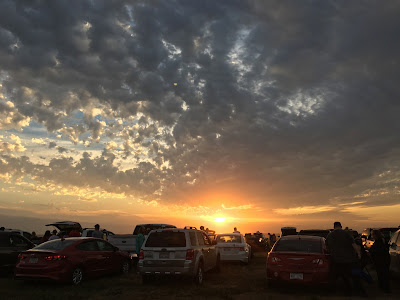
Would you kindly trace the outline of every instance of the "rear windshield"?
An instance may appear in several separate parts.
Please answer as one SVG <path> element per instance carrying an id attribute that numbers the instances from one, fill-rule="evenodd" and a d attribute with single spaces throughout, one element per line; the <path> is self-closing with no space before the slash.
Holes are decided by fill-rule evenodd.
<path id="1" fill-rule="evenodd" d="M 329 233 L 329 231 L 327 230 L 301 230 L 299 233 L 299 235 L 306 235 L 317 236 L 324 237 L 326 238 Z"/>
<path id="2" fill-rule="evenodd" d="M 52 241 L 49 241 L 39 245 L 34 248 L 34 249 L 47 250 L 61 250 L 71 245 L 77 241 L 74 240 L 56 240 Z"/>
<path id="3" fill-rule="evenodd" d="M 134 230 L 133 235 L 138 235 L 139 233 L 140 228 L 143 227 L 145 228 L 146 232 L 150 232 L 152 230 L 163 229 L 172 228 L 176 228 L 176 226 L 170 225 L 152 224 L 149 224 L 145 225 L 137 225 Z"/>
<path id="4" fill-rule="evenodd" d="M 236 235 L 219 235 L 217 238 L 217 243 L 241 243 L 241 237 Z"/>
<path id="5" fill-rule="evenodd" d="M 280 240 L 275 247 L 274 251 L 277 252 L 295 252 L 316 253 L 321 253 L 322 251 L 321 247 L 321 243 L 318 239 L 318 241 L 304 240 L 299 239 L 297 240 Z"/>
<path id="6" fill-rule="evenodd" d="M 159 232 L 152 232 L 147 238 L 145 246 L 148 247 L 186 247 L 186 242 L 185 233 L 183 232 L 166 231 L 163 231 Z"/>

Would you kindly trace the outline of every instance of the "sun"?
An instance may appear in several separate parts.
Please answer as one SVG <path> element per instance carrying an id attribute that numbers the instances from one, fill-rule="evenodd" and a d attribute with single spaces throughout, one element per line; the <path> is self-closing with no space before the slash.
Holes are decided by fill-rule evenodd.
<path id="1" fill-rule="evenodd" d="M 225 222 L 225 218 L 221 217 L 217 217 L 216 219 L 215 217 L 215 222 L 221 223 Z"/>

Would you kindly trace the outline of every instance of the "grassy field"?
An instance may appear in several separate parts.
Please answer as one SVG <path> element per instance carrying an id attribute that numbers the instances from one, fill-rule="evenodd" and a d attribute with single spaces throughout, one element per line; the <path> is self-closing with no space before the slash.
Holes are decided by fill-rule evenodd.
<path id="1" fill-rule="evenodd" d="M 206 274 L 205 281 L 203 287 L 198 287 L 189 280 L 175 277 L 158 279 L 153 283 L 148 285 L 142 285 L 141 280 L 134 270 L 128 276 L 118 275 L 89 280 L 79 286 L 75 286 L 45 282 L 30 282 L 16 281 L 11 278 L 0 278 L 0 299 L 123 299 L 247 299 L 344 299 L 341 292 L 330 293 L 324 289 L 316 287 L 309 287 L 287 286 L 268 289 L 265 283 L 265 254 L 258 254 L 250 265 L 232 264 L 223 264 L 220 273 L 211 272 Z M 371 299 L 396 299 L 400 293 L 399 281 L 392 283 L 393 291 L 393 296 L 385 296 L 379 292 L 376 283 L 366 287 Z"/>

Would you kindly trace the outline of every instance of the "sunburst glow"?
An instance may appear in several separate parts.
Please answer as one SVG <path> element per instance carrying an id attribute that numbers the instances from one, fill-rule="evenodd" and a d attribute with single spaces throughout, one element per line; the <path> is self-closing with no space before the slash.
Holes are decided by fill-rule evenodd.
<path id="1" fill-rule="evenodd" d="M 221 223 L 225 222 L 225 218 L 221 217 L 217 217 L 216 219 L 215 217 L 215 222 Z"/>

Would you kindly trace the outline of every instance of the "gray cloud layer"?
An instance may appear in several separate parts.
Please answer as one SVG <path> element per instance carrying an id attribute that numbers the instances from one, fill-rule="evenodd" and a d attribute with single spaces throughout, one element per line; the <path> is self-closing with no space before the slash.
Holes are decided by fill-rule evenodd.
<path id="1" fill-rule="evenodd" d="M 134 142 L 148 149 L 152 160 L 140 162 L 136 168 L 124 171 L 118 169 L 112 153 L 105 149 L 101 157 L 91 157 L 84 153 L 79 163 L 65 158 L 54 160 L 48 165 L 34 165 L 28 159 L 3 156 L 10 163 L 0 168 L 14 174 L 24 170 L 39 180 L 53 180 L 63 184 L 96 186 L 153 198 L 154 192 L 166 201 L 190 200 L 190 196 L 205 190 L 232 189 L 255 201 L 271 201 L 280 206 L 290 205 L 319 204 L 331 199 L 348 200 L 364 191 L 384 188 L 389 194 L 385 198 L 371 197 L 369 205 L 396 203 L 398 198 L 400 107 L 399 101 L 400 5 L 397 1 L 278 1 L 5 1 L 0 2 L 0 64 L 5 98 L 14 103 L 19 119 L 24 116 L 43 124 L 50 132 L 64 129 L 74 113 L 93 102 L 111 107 L 112 115 L 124 120 L 139 113 L 143 114 L 142 127 Z M 89 116 L 75 127 L 78 136 L 88 132 L 96 140 L 101 139 L 102 125 Z M 125 158 L 129 160 L 134 149 L 127 144 Z M 157 131 L 158 125 L 172 130 L 161 133 Z M 169 169 L 161 169 L 162 162 L 169 162 Z M 134 139 L 132 132 L 125 137 L 126 142 Z M 378 175 L 388 171 L 386 180 Z"/>

